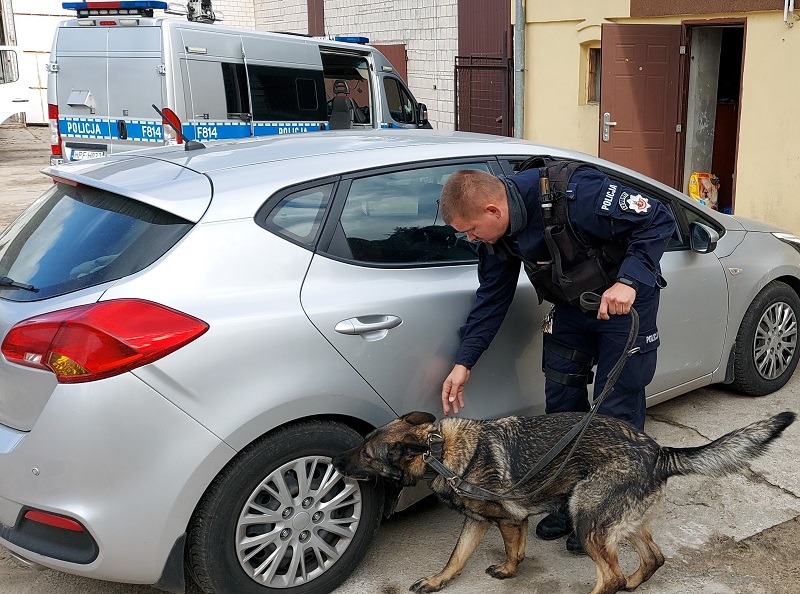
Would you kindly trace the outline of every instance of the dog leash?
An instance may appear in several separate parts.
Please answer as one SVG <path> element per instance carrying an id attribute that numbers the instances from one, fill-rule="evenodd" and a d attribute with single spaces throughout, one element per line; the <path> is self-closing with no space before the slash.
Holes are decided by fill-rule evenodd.
<path id="1" fill-rule="evenodd" d="M 441 475 L 456 493 L 469 498 L 484 500 L 525 499 L 535 496 L 551 484 L 563 470 L 577 447 L 591 420 L 595 416 L 600 405 L 613 388 L 628 358 L 639 351 L 639 347 L 633 347 L 639 328 L 639 317 L 634 307 L 630 307 L 631 323 L 628 338 L 623 353 L 608 375 L 604 389 L 581 420 L 576 423 L 526 474 L 503 493 L 498 493 L 470 483 L 446 467 L 441 461 L 443 446 L 443 438 L 437 430 L 428 437 L 429 451 L 423 454 L 423 461 L 436 473 L 428 478 L 433 478 L 437 475 Z M 523 495 L 511 496 L 513 492 L 546 467 L 573 441 L 573 445 L 565 458 L 555 472 L 542 484 L 533 491 Z M 598 311 L 601 301 L 601 296 L 587 291 L 580 296 L 580 306 L 585 311 Z"/>

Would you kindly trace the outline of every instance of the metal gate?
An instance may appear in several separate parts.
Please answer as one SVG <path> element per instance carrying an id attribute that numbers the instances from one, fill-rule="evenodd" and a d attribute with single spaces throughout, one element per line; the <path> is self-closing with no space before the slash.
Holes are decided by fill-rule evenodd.
<path id="1" fill-rule="evenodd" d="M 512 106 L 512 59 L 503 57 L 467 56 L 457 56 L 455 63 L 455 130 L 510 136 L 513 131 L 511 120 Z"/>

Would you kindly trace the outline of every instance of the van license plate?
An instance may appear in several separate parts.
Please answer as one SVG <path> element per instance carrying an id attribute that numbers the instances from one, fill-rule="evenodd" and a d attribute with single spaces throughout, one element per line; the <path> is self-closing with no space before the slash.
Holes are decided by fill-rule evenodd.
<path id="1" fill-rule="evenodd" d="M 70 160 L 75 161 L 89 159 L 93 158 L 102 157 L 106 155 L 106 151 L 86 150 L 73 150 L 71 153 Z"/>

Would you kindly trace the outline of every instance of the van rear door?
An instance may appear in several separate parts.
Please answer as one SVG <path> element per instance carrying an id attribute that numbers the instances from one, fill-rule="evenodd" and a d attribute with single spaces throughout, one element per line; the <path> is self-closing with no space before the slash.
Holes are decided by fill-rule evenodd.
<path id="1" fill-rule="evenodd" d="M 140 143 L 164 143 L 162 119 L 152 107 L 153 103 L 161 108 L 166 105 L 165 78 L 163 73 L 161 27 L 143 25 L 134 27 L 112 27 L 108 29 L 108 115 L 112 152 L 126 151 L 144 145 Z"/>
<path id="2" fill-rule="evenodd" d="M 108 144 L 111 138 L 108 116 L 108 83 L 107 60 L 108 28 L 90 27 L 61 27 L 58 32 L 56 43 L 56 58 L 58 66 L 56 77 L 56 99 L 58 107 L 58 125 L 62 140 L 65 160 L 77 160 L 105 155 L 109 150 Z"/>

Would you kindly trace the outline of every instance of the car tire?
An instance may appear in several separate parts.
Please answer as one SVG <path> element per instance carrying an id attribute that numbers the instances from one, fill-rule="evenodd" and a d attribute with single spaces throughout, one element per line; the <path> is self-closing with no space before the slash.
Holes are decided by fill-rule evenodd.
<path id="1" fill-rule="evenodd" d="M 335 422 L 307 421 L 280 429 L 256 441 L 244 450 L 217 476 L 199 503 L 188 528 L 186 553 L 189 573 L 201 589 L 208 593 L 265 594 L 327 594 L 343 582 L 362 559 L 379 525 L 383 507 L 382 481 L 360 482 L 343 477 L 331 465 L 331 456 L 362 443 L 363 437 L 344 424 Z"/>
<path id="2" fill-rule="evenodd" d="M 800 299 L 791 287 L 781 281 L 772 281 L 756 297 L 749 307 L 742 321 L 737 337 L 734 349 L 734 376 L 733 387 L 747 395 L 760 396 L 771 393 L 784 386 L 791 377 L 798 363 L 798 319 L 800 319 Z"/>

